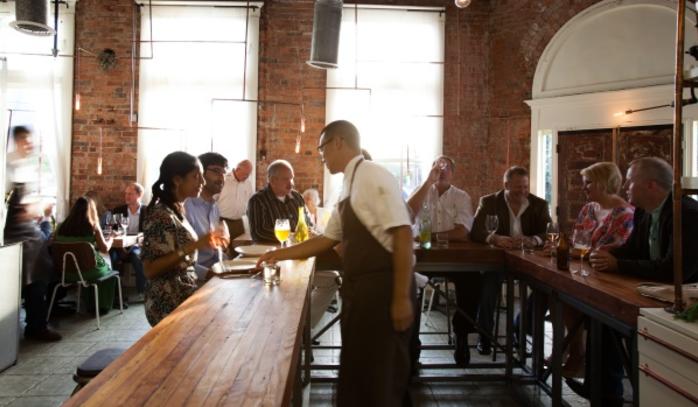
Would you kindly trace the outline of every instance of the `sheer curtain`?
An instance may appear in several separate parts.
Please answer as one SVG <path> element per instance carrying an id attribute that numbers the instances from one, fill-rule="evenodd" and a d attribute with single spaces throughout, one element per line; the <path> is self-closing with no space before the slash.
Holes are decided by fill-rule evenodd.
<path id="1" fill-rule="evenodd" d="M 68 209 L 72 116 L 73 64 L 75 1 L 69 1 L 68 7 L 62 3 L 59 10 L 58 47 L 58 57 L 52 57 L 53 36 L 45 37 L 32 36 L 20 33 L 9 27 L 9 22 L 14 20 L 14 2 L 0 3 L 0 58 L 4 57 L 2 74 L 0 78 L 0 106 L 3 132 L 8 136 L 10 127 L 23 124 L 33 129 L 35 149 L 40 153 L 39 182 L 37 193 L 45 199 L 56 200 L 57 215 L 61 220 Z M 53 24 L 53 6 L 48 20 Z M 11 151 L 13 147 L 11 142 L 5 151 Z"/>
<path id="2" fill-rule="evenodd" d="M 148 6 L 142 8 L 141 34 L 140 87 L 138 157 L 138 179 L 146 188 L 146 201 L 150 198 L 151 186 L 158 176 L 162 159 L 171 152 L 181 150 L 197 155 L 210 151 L 221 153 L 228 159 L 231 167 L 244 158 L 254 162 L 256 146 L 257 103 L 230 99 L 244 99 L 252 100 L 257 100 L 257 67 L 259 24 L 259 7 L 251 7 L 248 15 L 245 7 L 223 7 L 180 5 L 160 5 L 153 1 L 152 14 L 152 28 Z M 247 20 L 247 45 L 244 37 Z"/>
<path id="3" fill-rule="evenodd" d="M 343 11 L 339 52 L 339 69 L 328 70 L 326 98 L 326 122 L 342 119 L 351 120 L 360 130 L 362 146 L 372 155 L 373 159 L 388 168 L 398 179 L 405 195 L 420 183 L 429 170 L 432 160 L 442 152 L 444 64 L 444 14 L 439 10 L 423 10 L 392 8 L 379 8 L 346 6 Z M 324 194 L 325 206 L 335 203 L 341 184 L 341 176 L 332 176 L 326 171 Z"/>

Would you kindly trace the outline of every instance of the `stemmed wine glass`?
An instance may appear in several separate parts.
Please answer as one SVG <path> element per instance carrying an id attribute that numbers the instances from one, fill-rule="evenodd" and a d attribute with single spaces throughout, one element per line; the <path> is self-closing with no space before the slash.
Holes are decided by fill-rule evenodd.
<path id="1" fill-rule="evenodd" d="M 129 219 L 128 216 L 126 216 L 122 215 L 120 219 L 120 223 L 124 236 L 125 234 L 126 236 L 129 223 Z"/>
<path id="2" fill-rule="evenodd" d="M 492 236 L 497 230 L 499 221 L 498 220 L 498 216 L 496 215 L 487 215 L 486 218 L 486 225 L 485 225 L 488 235 L 488 236 Z M 495 245 L 491 244 L 489 245 L 492 247 Z"/>
<path id="3" fill-rule="evenodd" d="M 122 214 L 116 213 L 112 215 L 112 219 L 114 227 L 113 230 L 118 234 L 122 234 L 123 230 L 120 230 L 120 228 L 122 220 Z"/>
<path id="4" fill-rule="evenodd" d="M 575 229 L 573 233 L 573 237 L 572 242 L 574 249 L 579 250 L 580 254 L 580 262 L 579 271 L 584 278 L 590 274 L 583 267 L 584 258 L 586 254 L 590 252 L 592 247 L 591 242 L 590 233 L 579 229 Z"/>
<path id="5" fill-rule="evenodd" d="M 548 240 L 551 244 L 551 257 L 554 257 L 554 252 L 552 248 L 556 247 L 556 245 L 559 239 L 559 226 L 557 222 L 548 222 L 546 229 L 546 235 Z"/>
<path id="6" fill-rule="evenodd" d="M 284 247 L 284 245 L 288 240 L 290 233 L 290 224 L 289 219 L 282 218 L 280 219 L 276 219 L 275 224 L 274 232 L 276 237 L 280 242 L 282 247 Z"/>

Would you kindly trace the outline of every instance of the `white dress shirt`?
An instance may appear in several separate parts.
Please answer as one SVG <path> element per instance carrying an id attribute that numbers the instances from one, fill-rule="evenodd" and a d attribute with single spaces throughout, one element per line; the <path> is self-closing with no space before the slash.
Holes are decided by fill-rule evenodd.
<path id="1" fill-rule="evenodd" d="M 453 229 L 458 225 L 462 225 L 470 232 L 474 218 L 471 198 L 466 192 L 452 185 L 439 197 L 438 190 L 435 185 L 431 185 L 428 198 L 431 211 L 432 231 L 436 233 L 449 231 Z"/>
<path id="2" fill-rule="evenodd" d="M 229 219 L 240 220 L 247 210 L 247 205 L 250 198 L 254 192 L 254 187 L 250 176 L 244 182 L 239 182 L 232 173 L 226 175 L 223 188 L 217 199 L 217 204 L 220 211 L 220 216 Z"/>
<path id="3" fill-rule="evenodd" d="M 140 232 L 139 228 L 140 224 L 140 219 L 142 204 L 140 204 L 136 212 L 132 213 L 129 207 L 127 205 L 128 220 L 127 235 L 136 235 Z"/>
<path id="4" fill-rule="evenodd" d="M 381 166 L 371 161 L 364 160 L 356 171 L 351 192 L 349 188 L 354 168 L 363 156 L 359 155 L 353 158 L 347 165 L 344 171 L 343 189 L 339 199 L 340 202 L 350 195 L 350 204 L 358 219 L 377 241 L 389 252 L 393 252 L 393 235 L 387 231 L 395 227 L 411 225 L 410 217 L 405 203 L 402 198 L 398 182 L 390 172 Z M 324 231 L 324 236 L 337 241 L 342 241 L 342 230 L 341 217 L 336 206 Z"/>
<path id="5" fill-rule="evenodd" d="M 518 214 L 514 214 L 508 199 L 505 194 L 505 200 L 509 212 L 510 224 L 510 237 L 520 237 L 524 236 L 522 229 L 521 221 L 521 217 L 530 204 L 528 199 L 526 199 L 519 209 Z M 542 240 L 537 236 L 532 236 L 538 245 L 542 244 Z"/>

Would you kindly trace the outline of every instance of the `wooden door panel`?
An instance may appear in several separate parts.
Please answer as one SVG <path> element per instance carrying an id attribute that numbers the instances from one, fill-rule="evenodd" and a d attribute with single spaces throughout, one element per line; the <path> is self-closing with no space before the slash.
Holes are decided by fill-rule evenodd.
<path id="1" fill-rule="evenodd" d="M 579 172 L 593 163 L 612 160 L 612 129 L 602 129 L 600 130 L 587 130 L 559 132 L 558 137 L 559 154 L 558 159 L 558 221 L 562 230 L 569 234 L 576 220 L 577 214 L 586 201 L 582 188 L 582 181 Z"/>

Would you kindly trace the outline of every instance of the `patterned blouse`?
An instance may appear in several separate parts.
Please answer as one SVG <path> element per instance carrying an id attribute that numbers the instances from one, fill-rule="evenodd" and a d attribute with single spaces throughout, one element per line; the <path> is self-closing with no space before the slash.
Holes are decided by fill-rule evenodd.
<path id="1" fill-rule="evenodd" d="M 154 326 L 188 298 L 197 288 L 197 278 L 193 268 L 196 262 L 196 252 L 192 255 L 188 256 L 170 270 L 147 282 L 145 292 L 145 312 L 149 323 Z M 180 221 L 172 210 L 163 204 L 157 203 L 144 220 L 144 240 L 142 254 L 142 260 L 152 261 L 160 257 L 176 251 L 191 242 L 196 241 L 197 235 L 186 220 Z"/>
<path id="2" fill-rule="evenodd" d="M 603 210 L 597 202 L 589 202 L 580 210 L 577 221 L 574 229 L 590 232 L 592 247 L 606 250 L 620 246 L 627 240 L 631 233 L 633 228 L 634 207 L 630 206 L 614 208 L 599 221 L 599 212 Z"/>

